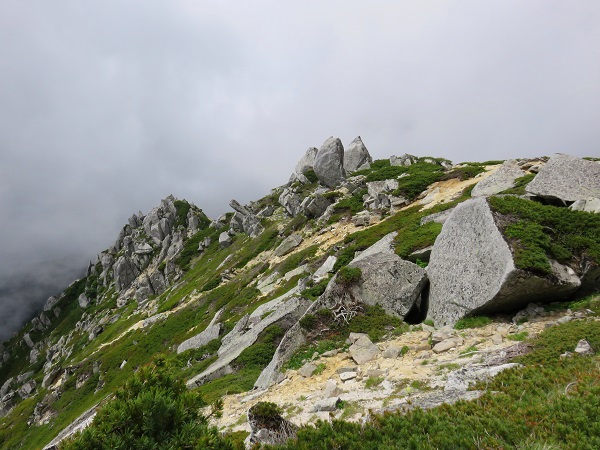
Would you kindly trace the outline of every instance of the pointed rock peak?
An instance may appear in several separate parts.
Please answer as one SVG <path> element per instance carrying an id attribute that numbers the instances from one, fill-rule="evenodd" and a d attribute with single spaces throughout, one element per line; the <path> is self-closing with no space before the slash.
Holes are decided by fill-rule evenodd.
<path id="1" fill-rule="evenodd" d="M 344 155 L 344 169 L 347 171 L 354 171 L 370 167 L 370 163 L 372 163 L 372 158 L 362 140 L 360 136 L 357 136 L 350 144 Z"/>
<path id="2" fill-rule="evenodd" d="M 314 147 L 309 147 L 304 156 L 300 159 L 296 165 L 295 170 L 295 174 L 302 174 L 308 170 L 313 169 L 314 163 L 315 158 L 318 151 L 318 149 Z"/>
<path id="3" fill-rule="evenodd" d="M 315 157 L 314 168 L 315 173 L 321 183 L 328 187 L 333 188 L 339 185 L 344 181 L 346 174 L 344 168 L 344 148 L 340 139 L 332 136 L 324 142 L 318 151 Z"/>

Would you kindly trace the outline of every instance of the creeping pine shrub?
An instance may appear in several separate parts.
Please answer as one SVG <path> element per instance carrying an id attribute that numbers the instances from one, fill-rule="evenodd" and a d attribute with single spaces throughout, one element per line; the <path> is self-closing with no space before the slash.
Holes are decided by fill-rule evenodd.
<path id="1" fill-rule="evenodd" d="M 519 268 L 541 274 L 546 275 L 551 272 L 549 258 L 562 262 L 567 262 L 574 256 L 584 256 L 596 264 L 600 263 L 600 217 L 596 214 L 547 205 L 511 196 L 489 198 L 489 203 L 493 211 L 504 216 L 502 228 L 504 233 L 509 239 L 515 255 L 515 265 Z"/>
<path id="2" fill-rule="evenodd" d="M 305 297 L 311 300 L 315 300 L 323 294 L 329 281 L 329 278 L 327 278 L 315 284 L 315 283 L 305 289 L 301 292 L 301 296 Z"/>
<path id="3" fill-rule="evenodd" d="M 304 176 L 312 183 L 314 183 L 318 182 L 318 178 L 314 170 L 312 169 L 307 169 L 304 173 L 303 171 Z"/>
<path id="4" fill-rule="evenodd" d="M 232 449 L 232 445 L 223 439 L 215 427 L 209 426 L 207 418 L 200 413 L 199 408 L 206 405 L 202 399 L 196 392 L 188 391 L 183 380 L 173 377 L 164 363 L 164 359 L 159 358 L 154 365 L 143 367 L 117 391 L 113 400 L 99 410 L 91 425 L 83 431 L 61 445 L 61 450 L 97 449 L 106 448 L 127 450 L 145 448 Z"/>
<path id="5" fill-rule="evenodd" d="M 337 278 L 338 283 L 344 286 L 349 286 L 356 283 L 360 280 L 362 273 L 361 268 L 353 268 L 348 266 L 344 266 L 338 271 Z"/>

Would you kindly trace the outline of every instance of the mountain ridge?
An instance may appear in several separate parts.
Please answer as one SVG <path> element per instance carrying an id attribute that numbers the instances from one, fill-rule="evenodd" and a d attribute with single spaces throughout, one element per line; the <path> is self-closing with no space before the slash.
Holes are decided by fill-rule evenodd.
<path id="1" fill-rule="evenodd" d="M 401 329 L 401 322 L 421 323 L 428 317 L 440 328 L 472 315 L 492 314 L 526 307 L 533 291 L 543 292 L 545 302 L 571 298 L 579 291 L 589 295 L 600 288 L 599 250 L 593 234 L 600 230 L 596 200 L 600 195 L 600 163 L 562 155 L 518 161 L 452 164 L 446 159 L 408 155 L 373 161 L 359 136 L 345 151 L 340 139 L 328 138 L 320 148 L 308 148 L 286 185 L 273 189 L 270 194 L 245 206 L 232 199 L 230 212 L 211 220 L 194 204 L 168 196 L 146 214 L 133 213 L 114 243 L 89 264 L 86 276 L 72 283 L 59 297 L 50 297 L 42 311 L 3 347 L 0 371 L 3 442 L 19 448 L 4 432 L 16 427 L 23 439 L 38 439 L 44 446 L 81 413 L 121 385 L 125 379 L 163 352 L 192 387 L 203 393 L 227 393 L 226 383 L 232 390 L 265 389 L 286 379 L 280 370 L 304 345 L 345 335 L 362 319 L 366 332 L 381 325 Z M 489 256 L 468 262 L 486 246 L 503 251 L 491 260 L 505 265 L 491 271 Z M 30 432 L 15 424 L 15 410 L 29 411 Z M 406 281 L 410 271 L 421 274 L 419 281 Z M 398 292 L 397 298 L 386 303 L 389 292 Z M 552 244 L 547 228 L 559 239 Z M 509 271 L 517 281 L 506 282 Z M 529 193 L 528 182 L 538 179 Z M 465 291 L 473 303 L 460 296 Z M 378 273 L 389 274 L 378 281 Z M 461 288 L 453 280 L 464 280 Z M 390 284 L 377 292 L 383 282 Z"/>

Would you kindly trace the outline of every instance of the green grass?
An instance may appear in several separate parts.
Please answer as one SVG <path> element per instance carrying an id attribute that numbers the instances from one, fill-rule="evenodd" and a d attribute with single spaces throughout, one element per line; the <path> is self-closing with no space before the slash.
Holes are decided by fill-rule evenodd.
<path id="1" fill-rule="evenodd" d="M 384 380 L 384 378 L 382 377 L 370 377 L 365 380 L 365 388 L 370 389 L 374 389 L 380 385 Z"/>
<path id="2" fill-rule="evenodd" d="M 531 174 L 527 174 L 523 176 L 516 179 L 513 187 L 505 190 L 500 193 L 505 194 L 522 195 L 526 193 L 525 188 L 528 184 L 532 181 L 536 174 L 532 173 Z"/>
<path id="3" fill-rule="evenodd" d="M 501 221 L 503 233 L 508 237 L 514 250 L 515 258 L 515 265 L 519 268 L 543 275 L 551 273 L 549 258 L 562 262 L 568 262 L 574 257 L 586 257 L 596 264 L 600 264 L 600 215 L 547 205 L 514 197 L 493 197 L 489 199 L 490 206 L 496 212 L 503 215 L 505 220 Z"/>
<path id="4" fill-rule="evenodd" d="M 514 341 L 523 341 L 527 338 L 529 334 L 526 330 L 522 332 L 510 335 L 506 335 L 507 339 Z"/>
<path id="5" fill-rule="evenodd" d="M 477 316 L 473 317 L 465 317 L 461 319 L 454 325 L 454 329 L 460 330 L 464 329 L 477 328 L 485 326 L 491 323 L 492 319 L 486 316 Z"/>

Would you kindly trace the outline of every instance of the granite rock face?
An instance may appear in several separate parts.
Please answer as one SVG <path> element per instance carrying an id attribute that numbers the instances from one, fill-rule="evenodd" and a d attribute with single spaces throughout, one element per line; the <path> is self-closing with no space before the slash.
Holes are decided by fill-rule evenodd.
<path id="1" fill-rule="evenodd" d="M 564 154 L 555 154 L 540 170 L 536 176 L 526 187 L 527 192 L 538 197 L 565 202 L 573 202 L 593 198 L 600 198 L 600 163 Z"/>
<path id="2" fill-rule="evenodd" d="M 350 144 L 345 152 L 343 166 L 346 171 L 355 171 L 359 169 L 368 168 L 372 162 L 372 158 L 369 153 L 360 136 L 357 136 Z"/>
<path id="3" fill-rule="evenodd" d="M 480 198 L 470 200 L 458 205 L 446 222 L 433 248 L 427 270 L 430 282 L 429 306 L 428 315 L 438 325 L 454 324 L 461 318 L 467 315 L 483 314 L 519 308 L 536 301 L 548 302 L 568 297 L 580 288 L 581 282 L 572 269 L 552 261 L 552 276 L 542 277 L 516 268 L 514 262 L 511 250 L 497 226 L 486 199 Z"/>
<path id="4" fill-rule="evenodd" d="M 490 176 L 476 184 L 472 191 L 472 197 L 485 197 L 497 194 L 507 189 L 514 187 L 514 183 L 516 179 L 525 175 L 526 173 L 518 164 L 515 160 L 507 160 Z"/>
<path id="5" fill-rule="evenodd" d="M 335 188 L 343 182 L 346 176 L 344 168 L 344 149 L 340 138 L 329 137 L 319 149 L 315 157 L 314 166 L 315 173 L 321 183 L 330 188 Z"/>

